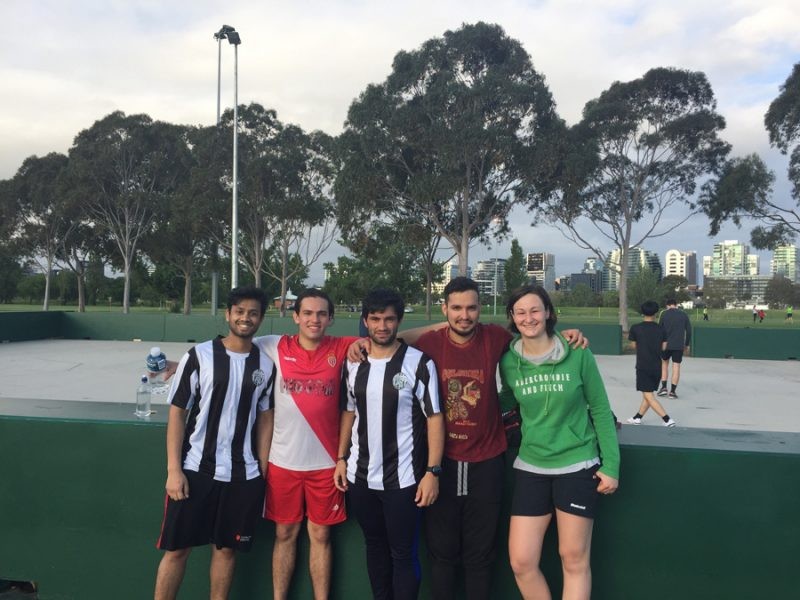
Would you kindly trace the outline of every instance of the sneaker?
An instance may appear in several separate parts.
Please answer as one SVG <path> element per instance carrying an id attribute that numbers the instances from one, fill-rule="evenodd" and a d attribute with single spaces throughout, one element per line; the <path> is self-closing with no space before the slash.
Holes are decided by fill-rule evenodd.
<path id="1" fill-rule="evenodd" d="M 628 424 L 632 424 L 637 425 L 641 424 L 641 418 L 633 417 L 629 417 L 626 421 Z"/>
<path id="2" fill-rule="evenodd" d="M 676 422 L 672 419 L 671 418 L 666 422 L 664 422 L 664 426 L 667 427 L 674 427 L 676 426 Z"/>
<path id="3" fill-rule="evenodd" d="M 668 393 L 667 388 L 663 387 L 659 389 L 657 393 L 657 396 L 667 396 Z"/>
<path id="4" fill-rule="evenodd" d="M 674 391 L 670 391 L 667 395 L 669 399 L 677 399 L 678 397 L 678 396 Z M 660 393 L 659 395 L 661 395 Z"/>

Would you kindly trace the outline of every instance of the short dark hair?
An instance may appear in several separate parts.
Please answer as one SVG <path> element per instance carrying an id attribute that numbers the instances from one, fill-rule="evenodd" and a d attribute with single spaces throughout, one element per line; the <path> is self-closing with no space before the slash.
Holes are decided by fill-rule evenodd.
<path id="1" fill-rule="evenodd" d="M 450 281 L 445 287 L 443 292 L 444 302 L 447 303 L 449 299 L 450 294 L 471 291 L 475 291 L 480 297 L 480 293 L 478 285 L 474 280 L 464 276 L 458 276 Z"/>
<path id="2" fill-rule="evenodd" d="M 665 305 L 668 306 L 677 306 L 677 302 L 675 298 L 667 298 L 665 302 Z"/>
<path id="3" fill-rule="evenodd" d="M 659 306 L 657 302 L 650 300 L 643 302 L 640 308 L 641 314 L 645 316 L 654 316 L 659 311 Z"/>
<path id="4" fill-rule="evenodd" d="M 265 292 L 259 288 L 251 286 L 242 286 L 231 289 L 228 295 L 227 304 L 227 310 L 229 310 L 234 306 L 239 304 L 243 300 L 257 300 L 260 304 L 260 316 L 264 316 L 268 303 L 268 299 Z"/>
<path id="5" fill-rule="evenodd" d="M 367 293 L 363 300 L 362 305 L 361 318 L 365 320 L 370 313 L 382 312 L 390 306 L 393 307 L 398 317 L 398 321 L 402 321 L 405 309 L 405 304 L 399 293 L 393 290 L 382 288 L 378 288 Z"/>
<path id="6" fill-rule="evenodd" d="M 506 306 L 506 314 L 509 320 L 509 330 L 516 335 L 519 331 L 513 320 L 513 309 L 515 304 L 524 296 L 530 294 L 536 295 L 541 299 L 545 309 L 550 313 L 545 324 L 547 336 L 552 337 L 555 332 L 555 326 L 557 322 L 557 313 L 549 295 L 545 289 L 540 285 L 526 284 L 512 291 Z"/>
<path id="7" fill-rule="evenodd" d="M 302 301 L 306 298 L 320 298 L 328 302 L 328 316 L 332 318 L 334 315 L 334 305 L 330 297 L 323 291 L 317 288 L 307 288 L 299 293 L 294 303 L 294 312 L 299 315 Z"/>

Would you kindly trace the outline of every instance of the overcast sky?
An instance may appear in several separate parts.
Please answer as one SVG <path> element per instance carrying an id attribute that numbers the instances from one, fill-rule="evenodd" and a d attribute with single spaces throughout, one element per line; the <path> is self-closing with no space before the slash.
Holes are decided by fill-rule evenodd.
<path id="1" fill-rule="evenodd" d="M 1 0 L 6 33 L 0 41 L 0 178 L 11 178 L 27 156 L 67 151 L 77 133 L 114 110 L 185 124 L 213 124 L 216 114 L 217 46 L 212 34 L 224 24 L 233 25 L 243 38 L 239 51 L 239 103 L 257 102 L 277 110 L 280 120 L 335 134 L 340 133 L 349 103 L 370 83 L 385 80 L 396 51 L 414 49 L 431 37 L 479 20 L 497 23 L 523 44 L 554 95 L 560 115 L 571 125 L 579 120 L 583 106 L 615 82 L 638 78 L 652 67 L 667 66 L 705 71 L 715 91 L 719 111 L 728 122 L 723 137 L 733 145 L 733 156 L 758 152 L 776 173 L 775 195 L 788 201 L 787 159 L 769 147 L 762 116 L 800 57 L 800 12 L 796 0 L 553 0 L 437 0 L 392 2 L 351 0 L 242 1 Z M 558 274 L 580 270 L 586 251 L 572 247 L 553 227 L 530 227 L 530 218 L 520 211 L 513 214 L 513 233 L 525 250 L 554 252 Z M 749 240 L 749 228 L 729 227 L 713 240 L 707 237 L 708 221 L 699 217 L 667 237 L 644 244 L 662 256 L 670 248 L 696 251 L 701 258 L 717 239 Z M 223 109 L 233 104 L 233 48 L 223 46 Z M 509 255 L 509 240 L 489 249 L 475 248 L 470 259 Z M 321 283 L 321 267 L 312 269 L 312 282 Z M 761 270 L 768 271 L 768 254 L 762 254 Z"/>

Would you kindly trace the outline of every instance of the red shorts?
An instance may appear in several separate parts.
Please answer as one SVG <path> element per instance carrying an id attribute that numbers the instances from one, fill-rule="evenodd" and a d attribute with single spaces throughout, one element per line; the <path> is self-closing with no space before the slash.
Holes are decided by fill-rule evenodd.
<path id="1" fill-rule="evenodd" d="M 347 517 L 345 507 L 344 493 L 334 487 L 333 476 L 335 468 L 307 471 L 287 470 L 270 463 L 268 468 L 264 517 L 277 523 L 299 523 L 307 515 L 310 522 L 320 525 L 332 525 L 345 521 Z"/>

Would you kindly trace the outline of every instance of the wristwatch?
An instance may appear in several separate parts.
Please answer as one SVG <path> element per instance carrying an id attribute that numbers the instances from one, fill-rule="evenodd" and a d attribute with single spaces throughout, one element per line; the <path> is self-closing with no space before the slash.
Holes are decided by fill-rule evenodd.
<path id="1" fill-rule="evenodd" d="M 431 466 L 427 466 L 426 471 L 432 473 L 435 477 L 439 477 L 440 476 L 442 471 L 442 467 L 439 465 L 435 465 Z"/>

